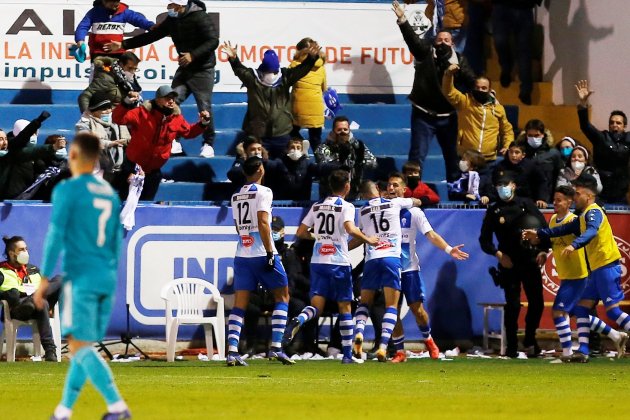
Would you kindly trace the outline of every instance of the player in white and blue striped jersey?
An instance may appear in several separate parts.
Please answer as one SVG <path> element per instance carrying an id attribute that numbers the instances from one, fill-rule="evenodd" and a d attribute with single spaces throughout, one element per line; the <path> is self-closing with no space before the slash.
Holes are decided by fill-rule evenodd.
<path id="1" fill-rule="evenodd" d="M 439 356 L 439 349 L 431 336 L 429 316 L 424 307 L 425 295 L 425 287 L 421 272 L 417 249 L 416 239 L 418 231 L 425 236 L 434 246 L 442 250 L 458 261 L 468 259 L 468 254 L 461 250 L 463 244 L 452 247 L 435 231 L 420 208 L 401 209 L 400 216 L 402 235 L 402 242 L 401 263 L 402 267 L 401 282 L 402 292 L 420 330 L 423 340 L 431 358 L 436 360 Z M 406 355 L 404 351 L 404 331 L 399 317 L 393 332 L 392 340 L 396 349 L 396 354 L 392 360 L 393 364 L 406 361 Z M 406 186 L 404 175 L 398 173 L 394 173 L 389 176 L 388 183 L 388 193 L 390 197 L 404 197 Z"/>
<path id="2" fill-rule="evenodd" d="M 261 158 L 255 156 L 247 159 L 241 166 L 248 182 L 231 197 L 232 210 L 239 239 L 234 264 L 234 278 L 235 302 L 228 319 L 228 345 L 227 366 L 246 366 L 238 352 L 238 347 L 246 309 L 251 293 L 260 284 L 272 293 L 275 301 L 272 317 L 272 337 L 269 358 L 287 364 L 295 364 L 281 349 L 282 336 L 286 326 L 289 297 L 287 276 L 274 245 L 271 233 L 272 206 L 273 194 L 270 189 L 259 184 L 265 173 Z"/>
<path id="3" fill-rule="evenodd" d="M 387 359 L 386 350 L 397 319 L 398 308 L 401 286 L 400 282 L 401 274 L 401 252 L 402 234 L 400 222 L 400 210 L 420 206 L 420 200 L 412 198 L 395 198 L 391 199 L 381 198 L 377 188 L 372 181 L 367 181 L 362 190 L 366 193 L 361 197 L 370 200 L 359 211 L 359 227 L 367 236 L 378 236 L 378 244 L 366 246 L 365 264 L 361 284 L 361 302 L 357 308 L 354 347 L 355 356 L 361 357 L 363 340 L 363 333 L 369 313 L 369 307 L 373 302 L 376 291 L 382 288 L 385 300 L 385 312 L 382 323 L 381 338 L 376 355 L 378 360 L 384 363 Z M 356 246 L 357 242 L 353 240 L 351 248 Z"/>
<path id="4" fill-rule="evenodd" d="M 332 195 L 313 205 L 297 230 L 297 237 L 315 240 L 310 267 L 310 289 L 311 305 L 304 308 L 300 314 L 289 322 L 283 336 L 283 347 L 287 346 L 304 323 L 316 318 L 322 312 L 327 299 L 337 301 L 339 309 L 339 321 L 343 354 L 342 363 L 363 363 L 361 359 L 352 359 L 352 342 L 354 323 L 351 308 L 353 297 L 353 291 L 350 256 L 348 250 L 348 239 L 350 235 L 363 243 L 376 245 L 378 241 L 375 236 L 368 238 L 355 226 L 355 206 L 344 199 L 350 190 L 350 177 L 348 171 L 334 170 L 329 177 L 329 184 Z"/>

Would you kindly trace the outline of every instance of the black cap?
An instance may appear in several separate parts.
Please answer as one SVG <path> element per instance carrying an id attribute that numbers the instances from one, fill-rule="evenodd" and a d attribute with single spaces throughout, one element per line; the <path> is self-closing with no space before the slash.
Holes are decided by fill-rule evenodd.
<path id="1" fill-rule="evenodd" d="M 89 101 L 89 105 L 88 107 L 89 111 L 93 112 L 101 110 L 108 109 L 112 108 L 112 103 L 110 97 L 106 93 L 102 92 L 95 92 L 91 97 Z"/>
<path id="2" fill-rule="evenodd" d="M 273 231 L 279 231 L 285 228 L 285 224 L 282 218 L 278 216 L 274 216 L 272 219 L 271 227 Z"/>
<path id="3" fill-rule="evenodd" d="M 510 183 L 511 182 L 515 182 L 515 175 L 513 172 L 504 170 L 500 170 L 500 171 L 494 173 L 493 176 L 493 185 L 497 186 L 500 185 L 506 185 Z"/>

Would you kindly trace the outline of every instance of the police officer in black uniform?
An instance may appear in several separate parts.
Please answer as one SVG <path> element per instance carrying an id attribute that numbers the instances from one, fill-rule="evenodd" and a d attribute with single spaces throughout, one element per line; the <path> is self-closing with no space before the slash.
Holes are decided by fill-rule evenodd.
<path id="1" fill-rule="evenodd" d="M 493 182 L 500 199 L 489 206 L 483 221 L 479 241 L 483 252 L 497 257 L 499 264 L 494 276 L 495 283 L 504 290 L 506 300 L 504 322 L 507 341 L 507 357 L 517 357 L 517 336 L 520 307 L 521 283 L 527 297 L 528 307 L 523 345 L 527 350 L 529 356 L 538 356 L 540 352 L 535 335 L 544 309 L 542 281 L 540 266 L 544 264 L 549 243 L 542 243 L 535 247 L 521 240 L 521 229 L 547 226 L 545 219 L 531 199 L 516 196 L 514 174 L 506 171 L 496 172 Z M 494 245 L 493 234 L 497 237 L 498 247 Z"/>

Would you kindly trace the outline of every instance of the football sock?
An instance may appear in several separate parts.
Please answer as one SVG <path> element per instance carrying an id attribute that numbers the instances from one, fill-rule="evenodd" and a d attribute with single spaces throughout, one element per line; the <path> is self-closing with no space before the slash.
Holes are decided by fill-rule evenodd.
<path id="1" fill-rule="evenodd" d="M 630 331 L 630 317 L 617 306 L 607 309 L 607 314 L 610 319 L 615 321 L 620 328 L 626 331 Z"/>
<path id="2" fill-rule="evenodd" d="M 356 321 L 355 334 L 359 333 L 363 334 L 364 329 L 369 315 L 368 306 L 364 304 L 359 304 L 357 308 L 355 316 L 356 316 Z"/>
<path id="3" fill-rule="evenodd" d="M 114 382 L 112 373 L 108 365 L 98 353 L 95 348 L 87 346 L 80 349 L 75 356 L 79 365 L 86 373 L 95 388 L 104 398 L 108 406 L 118 402 L 122 401 L 120 394 Z"/>
<path id="4" fill-rule="evenodd" d="M 340 332 L 342 344 L 342 349 L 344 358 L 352 358 L 352 345 L 354 330 L 354 322 L 353 317 L 351 313 L 343 313 L 339 315 L 339 322 Z"/>
<path id="5" fill-rule="evenodd" d="M 571 345 L 572 343 L 571 338 L 571 334 L 570 319 L 566 316 L 560 316 L 553 319 L 558 335 L 560 343 L 562 348 L 563 356 L 570 356 L 572 353 Z"/>
<path id="6" fill-rule="evenodd" d="M 387 307 L 383 319 L 382 324 L 381 341 L 379 347 L 381 349 L 386 349 L 388 345 L 391 335 L 396 323 L 397 319 L 397 307 Z"/>
<path id="7" fill-rule="evenodd" d="M 402 335 L 398 336 L 392 337 L 393 343 L 396 350 L 396 351 L 400 351 L 404 349 L 404 342 L 405 338 L 404 335 Z"/>
<path id="8" fill-rule="evenodd" d="M 425 340 L 429 339 L 431 336 L 431 330 L 430 325 L 428 322 L 427 325 L 418 325 L 422 336 L 422 339 Z"/>
<path id="9" fill-rule="evenodd" d="M 306 306 L 297 317 L 299 322 L 300 326 L 309 321 L 317 316 L 317 312 L 318 312 L 316 308 L 312 306 Z"/>
<path id="10" fill-rule="evenodd" d="M 70 361 L 70 365 L 67 374 L 62 396 L 61 405 L 70 410 L 72 409 L 87 378 L 87 376 L 84 370 L 78 363 L 75 356 Z M 70 417 L 70 415 L 63 416 L 57 416 L 61 418 L 66 417 Z"/>
<path id="11" fill-rule="evenodd" d="M 578 352 L 589 355 L 589 338 L 590 328 L 589 315 L 589 311 L 586 307 L 580 306 L 576 306 L 574 312 L 577 320 L 578 340 L 579 345 Z"/>
<path id="12" fill-rule="evenodd" d="M 618 331 L 612 328 L 603 321 L 597 317 L 589 316 L 590 324 L 590 329 L 599 333 L 606 335 L 614 341 L 618 341 L 620 337 Z"/>
<path id="13" fill-rule="evenodd" d="M 228 353 L 237 353 L 240 339 L 241 330 L 243 325 L 245 313 L 246 312 L 242 309 L 234 307 L 231 311 L 228 320 Z"/>
<path id="14" fill-rule="evenodd" d="M 275 305 L 271 320 L 272 328 L 271 348 L 274 350 L 279 350 L 281 347 L 281 342 L 285 328 L 286 328 L 288 313 L 288 303 L 281 302 L 277 302 Z"/>

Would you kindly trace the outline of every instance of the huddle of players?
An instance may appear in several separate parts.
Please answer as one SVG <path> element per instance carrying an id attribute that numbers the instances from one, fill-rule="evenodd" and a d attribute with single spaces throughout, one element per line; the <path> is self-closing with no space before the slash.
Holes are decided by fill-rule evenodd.
<path id="1" fill-rule="evenodd" d="M 344 200 L 350 189 L 349 173 L 338 169 L 328 177 L 332 195 L 313 205 L 299 227 L 296 236 L 315 240 L 310 268 L 311 304 L 287 323 L 288 297 L 288 283 L 286 274 L 274 247 L 270 230 L 272 191 L 258 183 L 265 173 L 261 158 L 253 157 L 244 162 L 243 169 L 248 182 L 230 199 L 239 239 L 234 265 L 235 306 L 228 320 L 228 366 L 247 366 L 237 351 L 244 314 L 250 293 L 259 283 L 272 292 L 276 303 L 272 315 L 272 341 L 269 356 L 285 364 L 295 363 L 283 351 L 304 323 L 316 318 L 322 311 L 327 299 L 337 301 L 339 309 L 339 321 L 342 340 L 342 363 L 362 363 L 363 332 L 376 291 L 382 288 L 385 298 L 386 310 L 382 325 L 381 340 L 376 356 L 381 363 L 387 361 L 386 350 L 395 327 L 400 321 L 398 314 L 401 290 L 415 316 L 431 357 L 438 358 L 439 350 L 431 338 L 428 315 L 423 307 L 424 287 L 416 251 L 416 232 L 421 232 L 435 245 L 456 259 L 463 260 L 469 258 L 460 245 L 451 248 L 432 228 L 419 206 L 421 201 L 411 198 L 404 198 L 405 182 L 402 174 L 391 174 L 388 185 L 387 198 L 381 197 L 375 187 L 363 198 L 369 200 L 359 211 L 359 228 L 355 224 L 355 206 Z M 365 265 L 361 287 L 361 302 L 356 311 L 356 326 L 350 305 L 353 300 L 351 266 L 349 250 L 365 244 Z M 394 339 L 397 351 L 395 362 L 405 361 L 403 350 L 404 338 L 401 331 Z"/>

